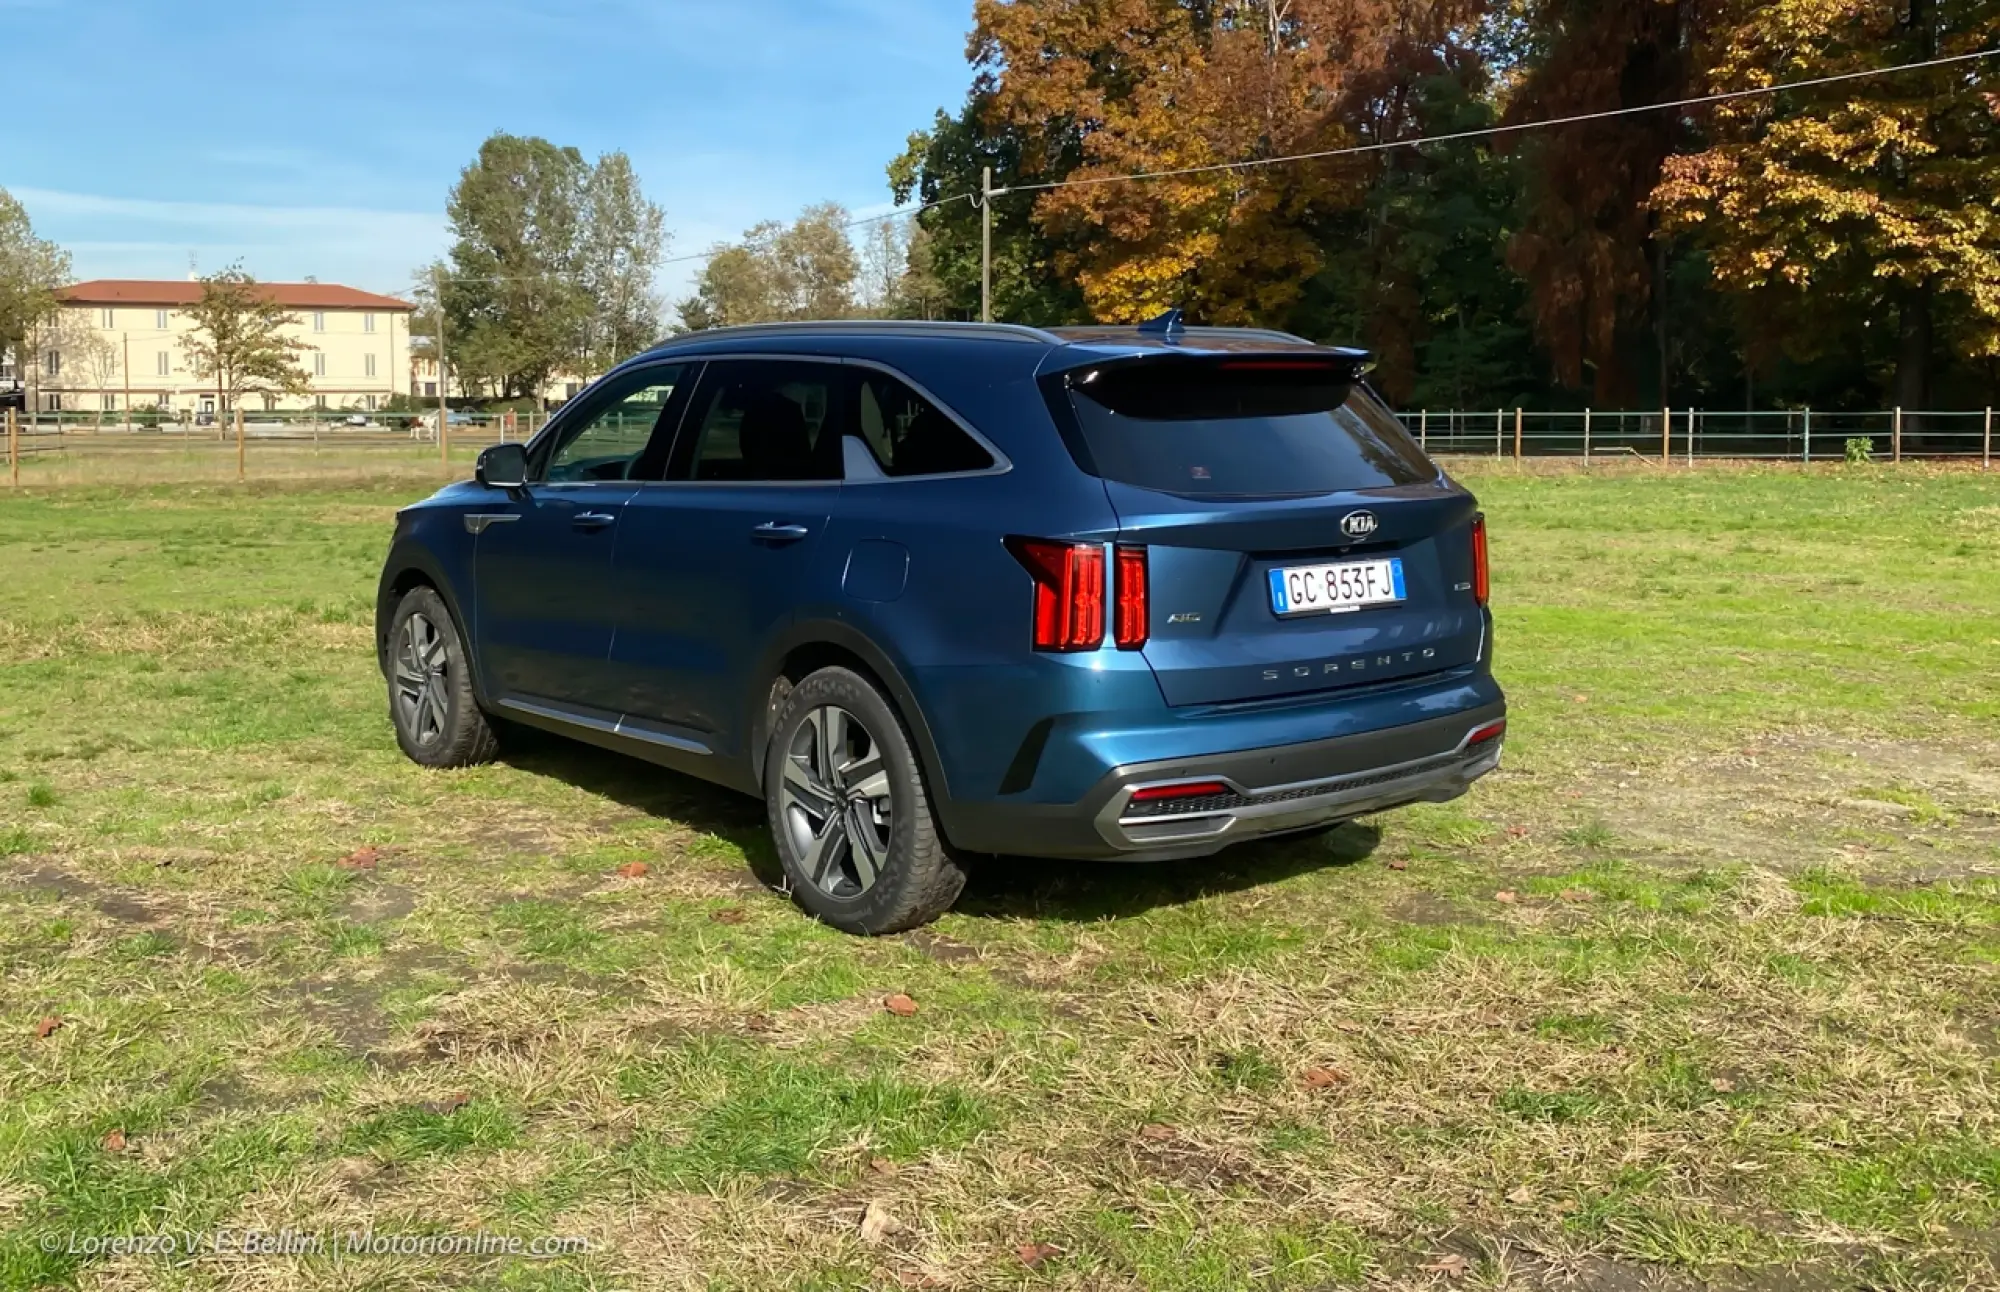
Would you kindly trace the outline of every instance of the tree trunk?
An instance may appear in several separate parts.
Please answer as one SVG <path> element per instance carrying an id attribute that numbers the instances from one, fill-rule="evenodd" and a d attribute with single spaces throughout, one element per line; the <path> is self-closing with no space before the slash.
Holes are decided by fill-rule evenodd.
<path id="1" fill-rule="evenodd" d="M 1932 311 L 1933 283 L 1927 282 L 1906 288 L 1899 303 L 1899 345 L 1895 383 L 1895 404 L 1905 410 L 1904 432 L 1907 439 L 1922 432 L 1921 419 L 1912 419 L 1911 412 L 1927 409 L 1930 392 L 1930 361 L 1932 345 Z"/>

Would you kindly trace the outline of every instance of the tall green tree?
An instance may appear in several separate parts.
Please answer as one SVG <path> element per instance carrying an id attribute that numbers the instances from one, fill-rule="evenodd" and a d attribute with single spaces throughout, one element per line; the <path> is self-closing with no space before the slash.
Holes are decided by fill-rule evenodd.
<path id="1" fill-rule="evenodd" d="M 537 396 L 555 373 L 579 369 L 600 370 L 658 339 L 660 304 L 652 282 L 666 243 L 663 212 L 646 198 L 627 157 L 614 151 L 589 164 L 578 150 L 541 139 L 500 133 L 487 139 L 452 191 L 446 212 L 455 238 L 446 263 L 432 275 L 441 278 L 447 359 L 460 376 L 506 398 Z"/>
<path id="2" fill-rule="evenodd" d="M 749 229 L 739 244 L 716 246 L 696 284 L 696 292 L 677 307 L 684 330 L 777 321 L 849 318 L 863 311 L 856 294 L 861 262 L 847 230 L 848 212 L 836 203 L 811 206 L 790 226 L 768 220 Z"/>
<path id="3" fill-rule="evenodd" d="M 628 157 L 620 151 L 601 155 L 584 185 L 584 221 L 579 257 L 579 274 L 591 306 L 582 347 L 587 369 L 599 373 L 657 341 L 661 332 L 661 302 L 653 280 L 668 245 L 662 209 L 646 198 Z"/>
<path id="4" fill-rule="evenodd" d="M 4 189 L 0 189 L 0 353 L 13 352 L 24 368 L 29 365 L 34 330 L 53 317 L 57 309 L 57 291 L 70 280 L 70 261 L 67 252 L 52 242 L 37 237 L 24 207 Z"/>
<path id="5" fill-rule="evenodd" d="M 238 265 L 201 278 L 201 297 L 185 311 L 191 326 L 179 342 L 188 368 L 207 387 L 216 391 L 221 408 L 238 407 L 246 393 L 305 394 L 311 386 L 300 359 L 314 348 L 284 333 L 299 326 L 301 319 L 287 311 Z"/>
<path id="6" fill-rule="evenodd" d="M 538 395 L 551 377 L 577 359 L 592 309 L 580 272 L 588 164 L 576 149 L 556 146 L 545 139 L 496 134 L 482 143 L 475 161 L 465 168 L 449 199 L 447 214 L 455 238 L 443 278 L 441 303 L 447 331 L 446 351 L 458 372 L 504 398 Z"/>

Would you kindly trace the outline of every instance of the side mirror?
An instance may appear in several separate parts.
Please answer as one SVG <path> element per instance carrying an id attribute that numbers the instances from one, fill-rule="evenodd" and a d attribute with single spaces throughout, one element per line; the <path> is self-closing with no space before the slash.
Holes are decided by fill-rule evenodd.
<path id="1" fill-rule="evenodd" d="M 522 444 L 508 443 L 490 446 L 482 451 L 476 460 L 475 479 L 485 487 L 512 490 L 524 488 L 527 469 L 525 449 Z"/>

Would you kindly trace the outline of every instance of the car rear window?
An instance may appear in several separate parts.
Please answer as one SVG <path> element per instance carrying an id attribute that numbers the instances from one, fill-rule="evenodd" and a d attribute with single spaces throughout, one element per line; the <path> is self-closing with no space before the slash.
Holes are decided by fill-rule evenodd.
<path id="1" fill-rule="evenodd" d="M 1059 374 L 1047 391 L 1073 418 L 1071 447 L 1083 468 L 1103 478 L 1172 494 L 1208 497 L 1303 496 L 1414 483 L 1434 478 L 1436 470 L 1395 417 L 1356 380 L 1350 366 L 1309 360 L 1262 359 L 1188 360 L 1148 358 Z"/>

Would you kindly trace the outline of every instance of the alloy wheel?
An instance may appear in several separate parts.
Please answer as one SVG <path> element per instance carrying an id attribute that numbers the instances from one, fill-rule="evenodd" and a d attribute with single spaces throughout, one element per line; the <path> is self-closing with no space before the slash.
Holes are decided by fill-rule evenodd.
<path id="1" fill-rule="evenodd" d="M 408 736 L 419 745 L 431 745 L 443 737 L 448 714 L 448 658 L 442 633 L 428 617 L 418 612 L 406 618 L 395 660 L 396 698 L 398 716 Z"/>
<path id="2" fill-rule="evenodd" d="M 857 898 L 874 887 L 888 858 L 891 830 L 890 779 L 878 744 L 861 720 L 846 709 L 830 705 L 810 710 L 791 739 L 783 765 L 782 815 L 804 877 L 823 894 L 842 900 Z"/>

